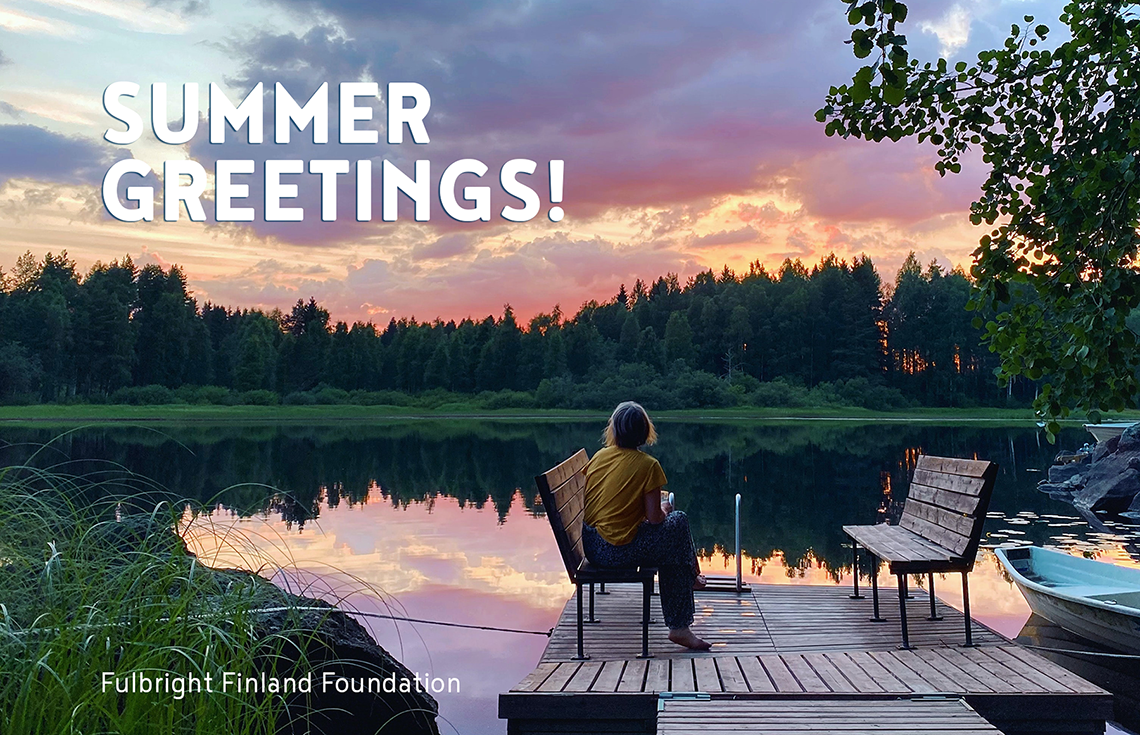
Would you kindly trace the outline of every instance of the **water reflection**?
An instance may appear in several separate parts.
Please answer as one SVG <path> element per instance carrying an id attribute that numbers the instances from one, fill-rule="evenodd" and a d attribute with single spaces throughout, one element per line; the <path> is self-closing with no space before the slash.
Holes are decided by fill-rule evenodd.
<path id="1" fill-rule="evenodd" d="M 382 424 L 319 426 L 195 426 L 162 430 L 116 426 L 75 431 L 53 442 L 53 454 L 39 454 L 39 463 L 70 457 L 72 473 L 112 460 L 214 510 L 184 518 L 195 550 L 214 564 L 275 569 L 279 583 L 371 612 L 543 631 L 552 626 L 571 589 L 533 489 L 532 476 L 580 448 L 598 446 L 599 423 L 408 421 Z M 735 574 L 733 495 L 743 494 L 744 578 L 757 583 L 816 584 L 849 583 L 849 554 L 840 526 L 898 517 L 910 470 L 920 453 L 992 459 L 1001 465 L 987 527 L 986 545 L 1038 543 L 1123 564 L 1140 565 L 1140 531 L 1134 526 L 1081 514 L 1034 488 L 1058 448 L 1045 443 L 1033 428 L 972 425 L 809 423 L 664 423 L 654 453 L 662 462 L 679 506 L 688 512 L 706 572 Z M 495 710 L 496 696 L 527 673 L 541 654 L 545 638 L 368 620 L 377 639 L 416 671 L 461 678 L 463 692 L 441 698 L 442 713 L 464 733 L 503 732 Z M 1013 638 L 1029 619 L 1029 609 L 990 551 L 984 550 L 970 584 L 975 614 L 986 624 Z M 48 429 L 0 429 L 0 465 L 20 463 L 55 435 Z M 937 585 L 944 601 L 960 607 L 959 583 L 954 575 Z M 1072 448 L 1086 441 L 1082 430 L 1063 432 L 1059 446 Z"/>
<path id="2" fill-rule="evenodd" d="M 1108 538 L 1137 539 L 1134 528 L 1081 519 L 1070 506 L 1042 495 L 1034 487 L 1057 449 L 1043 441 L 1035 428 L 894 423 L 861 424 L 834 421 L 773 423 L 665 423 L 653 452 L 661 459 L 679 503 L 690 515 L 698 545 L 710 550 L 732 538 L 732 495 L 743 493 L 744 546 L 751 556 L 767 559 L 779 550 L 795 568 L 820 560 L 834 576 L 847 561 L 841 524 L 874 522 L 899 515 L 910 468 L 920 453 L 992 459 L 1001 467 L 991 511 L 1003 522 L 988 525 L 995 541 L 1049 542 L 1065 524 L 1072 537 L 1095 545 Z M 332 509 L 357 505 L 368 499 L 401 507 L 451 497 L 462 507 L 489 508 L 501 522 L 514 506 L 525 512 L 539 512 L 531 478 L 579 447 L 598 447 L 597 422 L 420 421 L 373 424 L 234 426 L 199 425 L 161 430 L 116 426 L 75 431 L 53 441 L 50 457 L 80 460 L 72 471 L 81 472 L 85 460 L 109 460 L 145 476 L 159 479 L 174 493 L 250 515 L 270 513 L 301 529 Z M 56 435 L 49 429 L 0 429 L 0 464 L 18 463 Z M 1067 429 L 1058 446 L 1077 446 L 1086 440 L 1083 430 Z"/>

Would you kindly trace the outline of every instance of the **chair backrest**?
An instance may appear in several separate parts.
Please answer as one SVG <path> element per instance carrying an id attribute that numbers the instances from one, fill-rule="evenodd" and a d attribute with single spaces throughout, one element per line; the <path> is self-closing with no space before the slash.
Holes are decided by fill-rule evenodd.
<path id="1" fill-rule="evenodd" d="M 540 496 L 571 582 L 576 583 L 577 573 L 585 558 L 582 541 L 585 501 L 585 473 L 588 457 L 585 449 L 580 449 L 572 456 L 548 471 L 535 477 Z"/>
<path id="2" fill-rule="evenodd" d="M 997 473 L 998 465 L 990 461 L 921 456 L 915 467 L 900 525 L 947 549 L 971 564 L 977 552 Z"/>

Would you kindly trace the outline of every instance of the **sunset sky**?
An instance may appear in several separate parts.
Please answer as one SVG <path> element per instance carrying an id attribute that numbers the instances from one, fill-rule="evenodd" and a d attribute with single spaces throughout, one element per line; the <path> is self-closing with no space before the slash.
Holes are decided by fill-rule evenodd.
<path id="1" fill-rule="evenodd" d="M 984 173 L 979 163 L 946 180 L 932 172 L 933 153 L 910 142 L 875 144 L 826 138 L 813 117 L 830 85 L 846 82 L 859 64 L 843 41 L 850 32 L 840 0 L 593 1 L 507 0 L 269 0 L 247 3 L 135 0 L 0 0 L 0 266 L 8 272 L 21 252 L 68 251 L 82 269 L 128 254 L 138 263 L 183 265 L 198 300 L 269 309 L 315 295 L 340 320 L 499 314 L 507 301 L 524 317 L 559 303 L 569 313 L 589 298 L 609 298 L 623 282 L 728 265 L 740 271 L 756 258 L 773 268 L 786 258 L 870 255 L 889 280 L 909 250 L 949 265 L 966 264 L 978 236 L 965 216 Z M 565 219 L 552 224 L 542 185 L 543 215 L 523 225 L 493 220 L 463 225 L 443 217 L 436 199 L 431 223 L 415 223 L 402 208 L 400 222 L 319 221 L 317 185 L 302 185 L 300 200 L 310 202 L 305 222 L 288 224 L 120 223 L 104 212 L 98 188 L 111 162 L 132 155 L 158 168 L 164 159 L 195 158 L 211 171 L 216 158 L 251 157 L 390 159 L 410 173 L 412 159 L 430 158 L 435 179 L 451 160 L 478 157 L 495 170 L 508 158 L 566 160 Z M 190 144 L 161 145 L 150 132 L 130 147 L 110 145 L 101 136 L 114 124 L 100 101 L 106 85 L 119 80 L 138 82 L 145 92 L 131 105 L 147 118 L 150 83 L 166 82 L 174 89 L 171 118 L 181 117 L 177 85 L 187 82 L 220 83 L 236 103 L 258 82 L 281 82 L 302 102 L 324 81 L 416 81 L 431 91 L 430 145 L 340 146 L 332 115 L 330 145 L 294 142 L 287 153 L 237 142 L 211 146 L 204 123 Z M 1055 26 L 1061 2 L 914 1 L 905 29 L 915 56 L 963 59 L 1002 42 L 1012 24 L 1028 13 Z"/>

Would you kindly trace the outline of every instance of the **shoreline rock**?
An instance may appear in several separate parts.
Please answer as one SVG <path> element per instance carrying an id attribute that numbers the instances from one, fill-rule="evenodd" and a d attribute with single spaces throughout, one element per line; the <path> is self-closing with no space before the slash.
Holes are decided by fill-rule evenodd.
<path id="1" fill-rule="evenodd" d="M 1048 471 L 1048 477 L 1039 484 L 1039 490 L 1071 503 L 1080 510 L 1140 518 L 1140 422 L 1127 428 L 1121 435 L 1074 453 L 1061 453 Z"/>

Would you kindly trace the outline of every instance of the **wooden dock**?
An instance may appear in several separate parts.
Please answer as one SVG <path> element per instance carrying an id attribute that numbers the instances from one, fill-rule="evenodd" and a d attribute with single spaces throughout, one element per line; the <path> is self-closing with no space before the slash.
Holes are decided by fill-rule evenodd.
<path id="1" fill-rule="evenodd" d="M 865 703 L 908 707 L 907 702 L 934 697 L 966 704 L 991 725 L 1004 733 L 1101 733 L 1112 712 L 1111 694 L 978 624 L 973 648 L 961 647 L 962 614 L 943 604 L 937 605 L 942 620 L 930 621 L 926 594 L 918 589 L 908 605 L 913 650 L 899 650 L 898 613 L 883 606 L 888 622 L 870 623 L 871 600 L 851 600 L 847 588 L 829 586 L 761 585 L 744 592 L 698 592 L 695 633 L 714 643 L 710 652 L 693 652 L 670 643 L 659 620 L 651 629 L 651 660 L 636 658 L 640 648 L 640 590 L 635 586 L 613 585 L 609 594 L 596 596 L 597 623 L 586 626 L 587 661 L 573 661 L 575 639 L 573 607 L 568 604 L 536 669 L 500 698 L 500 716 L 508 721 L 508 734 L 559 732 L 676 732 L 666 714 L 687 696 L 706 698 L 709 713 L 723 700 L 766 703 L 802 713 L 773 729 L 770 717 L 734 727 L 742 732 L 859 732 L 850 724 L 820 730 L 817 716 L 841 701 L 841 709 Z M 868 723 L 867 730 L 884 732 L 883 722 Z M 662 692 L 669 699 L 659 714 Z M 923 725 L 910 731 L 941 729 Z M 795 730 L 796 722 L 811 728 Z"/>

